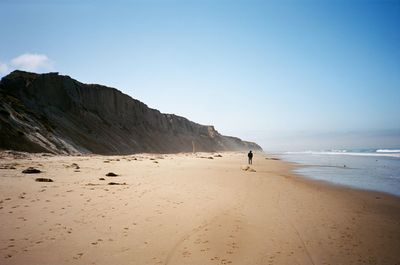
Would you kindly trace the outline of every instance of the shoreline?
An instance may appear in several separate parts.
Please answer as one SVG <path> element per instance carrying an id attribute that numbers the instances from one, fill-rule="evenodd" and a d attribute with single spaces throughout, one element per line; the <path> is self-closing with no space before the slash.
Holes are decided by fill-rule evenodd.
<path id="1" fill-rule="evenodd" d="M 373 195 L 375 194 L 378 197 L 383 196 L 397 200 L 400 202 L 400 195 L 393 194 L 386 192 L 376 190 L 372 190 L 355 187 L 345 185 L 345 184 L 336 183 L 325 180 L 313 178 L 299 173 L 295 172 L 296 168 L 305 167 L 313 167 L 316 165 L 305 165 L 303 164 L 286 161 L 282 159 L 283 163 L 288 163 L 292 168 L 292 174 L 301 181 L 308 182 L 307 184 L 309 185 L 313 185 L 314 184 L 319 185 L 326 186 L 326 188 L 329 188 L 341 190 L 347 190 L 353 192 L 358 192 Z"/>
<path id="2" fill-rule="evenodd" d="M 287 163 L 292 167 L 292 173 L 298 177 L 317 182 L 323 185 L 330 185 L 334 187 L 342 188 L 357 191 L 362 191 L 370 193 L 375 193 L 382 196 L 391 196 L 400 199 L 400 194 L 396 194 L 381 190 L 371 189 L 360 187 L 354 185 L 354 186 L 349 185 L 322 179 L 312 177 L 306 174 L 307 173 L 296 172 L 297 169 L 308 168 L 322 168 L 326 167 L 331 168 L 343 168 L 338 166 L 321 165 L 315 164 L 305 164 L 298 162 L 288 161 L 278 155 L 280 154 L 273 154 L 274 157 L 279 157 L 279 159 Z M 348 168 L 351 169 L 353 168 Z"/>
<path id="3" fill-rule="evenodd" d="M 1 169 L 0 188 L 0 259 L 2 264 L 207 264 L 395 264 L 400 262 L 398 251 L 400 245 L 400 197 L 373 191 L 360 190 L 308 178 L 291 171 L 297 166 L 287 161 L 264 159 L 272 155 L 256 153 L 252 172 L 240 168 L 247 163 L 246 153 L 220 152 L 218 157 L 215 153 L 145 154 L 118 156 L 53 156 L 31 155 L 21 159 L 4 158 L 0 160 L 1 167 L 14 163 L 15 169 Z M 30 166 L 43 170 L 40 174 L 22 174 L 21 171 Z M 39 183 L 34 181 L 36 177 L 53 178 L 53 183 Z M 117 173 L 116 177 L 104 176 L 109 172 Z M 111 181 L 120 185 L 108 185 Z"/>
<path id="4" fill-rule="evenodd" d="M 367 197 L 373 200 L 374 198 L 378 200 L 384 197 L 384 198 L 400 205 L 400 196 L 393 194 L 381 191 L 364 189 L 362 188 L 348 186 L 343 184 L 335 183 L 325 180 L 318 179 L 314 178 L 295 172 L 296 168 L 314 166 L 312 165 L 307 165 L 294 162 L 287 161 L 283 159 L 280 160 L 284 163 L 287 163 L 290 170 L 293 175 L 293 180 L 306 185 L 313 186 L 316 188 L 322 187 L 329 190 L 337 191 L 346 193 L 347 192 L 351 193 L 355 195 L 363 197 Z"/>

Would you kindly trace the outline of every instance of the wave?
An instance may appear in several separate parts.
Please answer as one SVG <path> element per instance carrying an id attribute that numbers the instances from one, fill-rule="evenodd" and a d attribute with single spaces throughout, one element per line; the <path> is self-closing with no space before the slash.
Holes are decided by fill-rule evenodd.
<path id="1" fill-rule="evenodd" d="M 301 154 L 320 155 L 340 155 L 359 156 L 363 156 L 382 157 L 391 157 L 400 158 L 400 153 L 396 153 L 392 152 L 391 153 L 385 152 L 387 153 L 379 152 L 375 153 L 367 152 L 347 152 L 339 151 L 341 152 L 327 151 L 302 151 L 298 152 L 285 152 L 285 154 Z"/>
<path id="2" fill-rule="evenodd" d="M 375 151 L 378 153 L 400 153 L 400 149 L 379 149 Z"/>
<path id="3" fill-rule="evenodd" d="M 330 151 L 330 152 L 341 153 L 347 153 L 348 151 L 344 149 L 342 150 L 338 149 L 340 150 L 333 149 L 331 150 Z"/>

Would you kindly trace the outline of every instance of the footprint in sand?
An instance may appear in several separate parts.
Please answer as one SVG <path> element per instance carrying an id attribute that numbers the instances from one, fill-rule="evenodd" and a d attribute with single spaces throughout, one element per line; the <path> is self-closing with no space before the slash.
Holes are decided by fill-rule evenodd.
<path id="1" fill-rule="evenodd" d="M 77 253 L 76 256 L 72 257 L 75 259 L 79 259 L 85 254 L 83 253 Z"/>

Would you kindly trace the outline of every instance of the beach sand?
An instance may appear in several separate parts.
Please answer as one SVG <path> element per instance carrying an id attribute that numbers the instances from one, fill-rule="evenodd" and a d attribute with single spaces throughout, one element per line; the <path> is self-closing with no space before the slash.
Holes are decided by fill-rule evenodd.
<path id="1" fill-rule="evenodd" d="M 12 154 L 3 154 L 0 163 L 0 264 L 140 264 L 366 264 L 400 264 L 400 198 L 378 193 L 339 187 L 305 179 L 291 173 L 292 165 L 279 160 L 267 159 L 265 155 L 255 154 L 251 168 L 246 170 L 246 153 L 221 153 L 222 157 L 204 153 L 197 154 L 155 155 L 143 154 L 124 156 L 57 156 L 29 155 L 15 159 Z M 22 170 L 29 167 L 40 169 L 42 174 L 23 174 Z M 36 182 L 35 178 L 50 178 L 55 182 Z M 116 173 L 115 177 L 105 176 L 110 172 Z M 107 185 L 111 182 L 125 185 Z"/>

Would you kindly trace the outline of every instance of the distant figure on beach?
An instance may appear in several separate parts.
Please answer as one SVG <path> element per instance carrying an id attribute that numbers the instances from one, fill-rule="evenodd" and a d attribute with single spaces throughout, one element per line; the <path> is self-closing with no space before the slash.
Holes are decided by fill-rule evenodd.
<path id="1" fill-rule="evenodd" d="M 251 164 L 252 164 L 252 162 L 253 154 L 251 150 L 250 150 L 248 154 L 248 163 Z"/>

